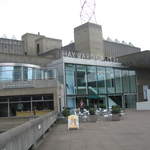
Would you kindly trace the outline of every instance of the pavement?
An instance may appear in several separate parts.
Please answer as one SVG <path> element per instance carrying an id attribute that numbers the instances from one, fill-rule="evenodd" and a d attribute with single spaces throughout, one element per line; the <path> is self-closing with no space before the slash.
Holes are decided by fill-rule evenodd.
<path id="1" fill-rule="evenodd" d="M 150 111 L 144 111 L 140 112 L 134 111 L 129 111 L 128 110 L 127 115 L 124 119 L 125 120 L 117 121 L 106 121 L 102 119 L 99 120 L 95 123 L 81 123 L 80 125 L 80 129 L 76 130 L 68 130 L 67 128 L 67 124 L 57 124 L 51 129 L 37 149 L 38 150 L 150 150 Z"/>
<path id="2" fill-rule="evenodd" d="M 17 117 L 8 117 L 10 118 L 6 117 L 2 117 L 4 118 L 0 117 L 0 133 L 4 132 L 12 128 L 14 128 L 22 124 L 23 124 L 31 119 L 32 118 L 24 117 L 25 118 Z"/>

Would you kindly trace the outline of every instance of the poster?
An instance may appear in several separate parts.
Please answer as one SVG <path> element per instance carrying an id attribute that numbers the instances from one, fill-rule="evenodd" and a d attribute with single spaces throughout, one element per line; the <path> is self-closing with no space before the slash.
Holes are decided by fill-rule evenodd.
<path id="1" fill-rule="evenodd" d="M 68 129 L 79 129 L 79 117 L 76 115 L 72 115 L 68 116 Z"/>

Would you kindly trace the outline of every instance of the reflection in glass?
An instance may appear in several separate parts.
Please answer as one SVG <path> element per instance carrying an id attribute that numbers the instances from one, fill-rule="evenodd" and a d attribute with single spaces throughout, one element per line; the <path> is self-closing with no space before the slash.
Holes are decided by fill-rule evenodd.
<path id="1" fill-rule="evenodd" d="M 67 94 L 75 94 L 75 65 L 70 64 L 66 64 L 66 69 L 65 67 L 66 75 L 66 86 Z"/>
<path id="2" fill-rule="evenodd" d="M 28 80 L 28 68 L 27 67 L 23 67 L 23 78 L 24 80 Z"/>
<path id="3" fill-rule="evenodd" d="M 77 82 L 77 93 L 80 94 L 87 94 L 87 79 L 86 70 L 86 66 L 82 65 L 77 65 L 77 80 L 76 78 Z"/>
<path id="4" fill-rule="evenodd" d="M 9 68 L 9 66 L 3 67 L 4 66 L 0 67 L 0 80 L 2 81 L 13 80 L 13 67 L 10 66 Z"/>
<path id="5" fill-rule="evenodd" d="M 116 93 L 122 93 L 122 79 L 121 70 L 117 69 L 113 70 L 115 71 L 115 83 Z"/>
<path id="6" fill-rule="evenodd" d="M 41 70 L 40 69 L 36 69 L 36 79 L 40 80 L 41 78 Z"/>
<path id="7" fill-rule="evenodd" d="M 87 78 L 88 84 L 87 82 L 88 86 L 88 94 L 95 94 L 93 95 L 97 94 L 97 90 L 96 83 L 97 80 L 96 75 L 96 67 L 94 66 L 88 66 L 87 69 Z"/>
<path id="8" fill-rule="evenodd" d="M 70 108 L 76 108 L 76 98 L 74 97 L 67 97 L 67 107 Z"/>
<path id="9" fill-rule="evenodd" d="M 136 76 L 135 71 L 129 71 L 130 83 L 130 92 L 136 92 Z"/>
<path id="10" fill-rule="evenodd" d="M 115 89 L 114 76 L 114 72 L 113 68 L 106 68 L 106 80 L 107 92 L 110 93 L 115 93 Z"/>
<path id="11" fill-rule="evenodd" d="M 20 66 L 14 66 L 13 75 L 13 80 L 15 81 L 22 80 L 22 67 Z"/>
<path id="12" fill-rule="evenodd" d="M 48 70 L 45 70 L 34 68 L 22 66 L 0 66 L 0 81 L 15 81 L 26 80 L 24 81 L 29 80 L 34 80 L 39 79 L 37 80 L 52 78 L 56 78 L 56 70 L 54 69 L 49 70 L 49 75 L 48 72 L 47 74 Z"/>
<path id="13" fill-rule="evenodd" d="M 129 85 L 129 81 L 128 70 L 122 70 L 122 75 L 123 87 L 124 93 L 129 93 L 130 91 Z"/>
<path id="14" fill-rule="evenodd" d="M 32 80 L 32 68 L 28 68 L 28 80 Z"/>
<path id="15" fill-rule="evenodd" d="M 102 93 L 106 93 L 106 81 L 105 72 L 105 68 L 103 67 L 97 67 L 97 85 L 99 93 L 100 94 Z"/>
<path id="16" fill-rule="evenodd" d="M 136 95 L 125 95 L 125 108 L 136 108 L 136 97 L 137 99 Z"/>

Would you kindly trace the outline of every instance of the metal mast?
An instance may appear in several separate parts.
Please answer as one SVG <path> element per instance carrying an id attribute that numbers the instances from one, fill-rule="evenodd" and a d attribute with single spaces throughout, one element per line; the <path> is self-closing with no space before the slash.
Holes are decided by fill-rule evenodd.
<path id="1" fill-rule="evenodd" d="M 96 2 L 95 1 L 97 0 L 80 0 L 81 8 L 80 16 L 81 22 L 81 24 L 88 22 L 91 22 L 96 23 L 96 15 L 95 14 Z"/>

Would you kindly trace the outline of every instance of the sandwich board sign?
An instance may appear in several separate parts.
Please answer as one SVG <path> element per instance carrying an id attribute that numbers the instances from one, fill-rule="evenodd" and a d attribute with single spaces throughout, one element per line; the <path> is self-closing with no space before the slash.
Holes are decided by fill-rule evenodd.
<path id="1" fill-rule="evenodd" d="M 79 129 L 79 117 L 76 115 L 72 115 L 68 116 L 68 129 Z"/>

